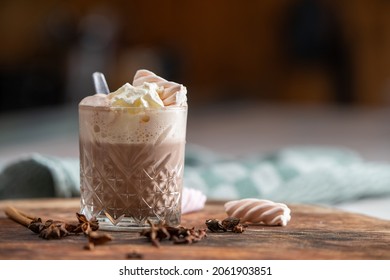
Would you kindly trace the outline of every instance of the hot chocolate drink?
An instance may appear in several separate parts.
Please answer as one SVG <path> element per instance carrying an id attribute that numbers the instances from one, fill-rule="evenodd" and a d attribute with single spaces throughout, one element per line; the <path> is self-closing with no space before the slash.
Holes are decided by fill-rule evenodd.
<path id="1" fill-rule="evenodd" d="M 100 222 L 101 228 L 114 230 L 139 228 L 148 226 L 147 220 L 158 222 L 163 221 L 170 225 L 176 225 L 180 223 L 181 211 L 181 196 L 183 177 L 187 108 L 186 103 L 160 106 L 137 106 L 137 100 L 128 106 L 122 103 L 123 99 L 115 99 L 115 95 L 111 94 L 107 95 L 97 95 L 85 98 L 79 105 L 80 123 L 80 167 L 81 189 L 81 212 L 89 218 L 96 216 Z M 121 106 L 113 106 L 113 100 L 119 102 Z"/>

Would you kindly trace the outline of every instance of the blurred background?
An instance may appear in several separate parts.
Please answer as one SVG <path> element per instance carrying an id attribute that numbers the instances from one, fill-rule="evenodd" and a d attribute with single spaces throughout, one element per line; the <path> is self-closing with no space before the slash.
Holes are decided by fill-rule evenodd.
<path id="1" fill-rule="evenodd" d="M 0 108 L 2 113 L 11 111 L 79 102 L 81 98 L 93 92 L 90 74 L 95 71 L 105 72 L 112 90 L 133 78 L 135 70 L 142 67 L 156 72 L 165 77 L 185 84 L 190 91 L 191 106 L 236 99 L 240 100 L 271 101 L 279 103 L 331 104 L 359 106 L 381 106 L 390 102 L 390 2 L 383 0 L 363 1 L 296 0 L 239 2 L 218 0 L 210 2 L 169 0 L 157 2 L 136 0 L 126 1 L 53 1 L 3 0 L 0 5 L 0 24 L 2 39 L 0 46 Z"/>
<path id="2" fill-rule="evenodd" d="M 78 158 L 78 125 L 77 104 L 84 97 L 94 93 L 91 74 L 98 70 L 105 74 L 111 90 L 115 90 L 126 82 L 131 82 L 136 70 L 140 68 L 148 69 L 165 78 L 184 84 L 188 90 L 189 110 L 187 143 L 209 148 L 215 152 L 232 155 L 262 154 L 291 146 L 304 145 L 345 147 L 356 151 L 368 160 L 389 162 L 390 158 L 390 110 L 390 1 L 382 0 L 329 1 L 321 0 L 240 1 L 224 0 L 207 1 L 183 0 L 148 1 L 142 0 L 79 1 L 73 0 L 1 0 L 0 5 L 0 29 L 2 36 L 0 47 L 0 166 L 24 154 L 35 153 L 74 158 Z"/>
<path id="3" fill-rule="evenodd" d="M 71 149 L 67 147 L 77 138 L 77 104 L 83 97 L 94 93 L 91 76 L 96 70 L 105 73 L 110 89 L 114 90 L 132 79 L 136 69 L 146 68 L 170 80 L 187 85 L 190 107 L 188 140 L 224 152 L 243 153 L 274 150 L 289 144 L 333 144 L 347 145 L 374 159 L 390 159 L 390 152 L 381 148 L 389 139 L 387 121 L 390 96 L 390 2 L 382 0 L 364 1 L 287 0 L 275 1 L 248 1 L 244 3 L 229 0 L 203 1 L 164 0 L 157 3 L 139 0 L 121 1 L 2 0 L 0 4 L 0 28 L 2 36 L 0 47 L 0 149 L 3 156 L 41 149 L 23 146 L 13 149 L 19 142 L 40 143 L 56 136 L 58 141 L 43 146 L 46 152 L 77 157 L 77 144 Z M 253 136 L 236 138 L 230 135 L 249 134 Z"/>

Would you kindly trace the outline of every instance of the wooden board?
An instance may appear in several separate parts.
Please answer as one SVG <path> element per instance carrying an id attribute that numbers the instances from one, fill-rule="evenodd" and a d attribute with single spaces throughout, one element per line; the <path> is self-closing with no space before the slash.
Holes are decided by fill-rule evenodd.
<path id="1" fill-rule="evenodd" d="M 160 248 L 153 247 L 145 237 L 141 237 L 135 232 L 110 232 L 115 239 L 109 243 L 96 247 L 91 251 L 83 249 L 87 239 L 82 235 L 72 236 L 57 240 L 44 240 L 29 230 L 6 217 L 3 209 L 10 204 L 34 216 L 50 217 L 61 220 L 75 220 L 75 214 L 79 208 L 79 199 L 42 199 L 40 200 L 0 201 L 0 259 L 127 259 L 129 254 L 134 252 L 142 254 L 142 259 L 390 259 L 390 222 L 361 215 L 345 212 L 330 208 L 306 205 L 289 205 L 292 211 L 292 219 L 286 227 L 250 226 L 244 233 L 240 234 L 230 232 L 222 233 L 213 233 L 209 232 L 206 238 L 197 243 L 191 244 L 176 245 L 169 241 L 162 242 Z M 188 227 L 205 228 L 204 220 L 212 218 L 225 219 L 225 215 L 222 202 L 210 202 L 203 211 L 184 215 L 182 219 L 182 225 Z"/>

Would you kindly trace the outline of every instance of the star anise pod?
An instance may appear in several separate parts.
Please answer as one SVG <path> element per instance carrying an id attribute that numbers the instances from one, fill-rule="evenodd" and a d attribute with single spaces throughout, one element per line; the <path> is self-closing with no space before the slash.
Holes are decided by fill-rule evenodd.
<path id="1" fill-rule="evenodd" d="M 247 226 L 245 225 L 239 224 L 235 226 L 232 230 L 232 232 L 237 233 L 243 233 L 245 230 Z"/>
<path id="2" fill-rule="evenodd" d="M 71 233 L 76 234 L 81 233 L 82 231 L 80 223 L 76 222 L 68 222 L 70 223 L 66 223 L 65 226 L 66 230 Z"/>
<path id="3" fill-rule="evenodd" d="M 44 227 L 39 233 L 39 237 L 46 239 L 58 239 L 62 237 L 66 236 L 70 233 L 66 230 L 65 226 L 65 222 L 49 220 L 45 222 Z"/>
<path id="4" fill-rule="evenodd" d="M 134 251 L 132 252 L 127 254 L 126 257 L 128 259 L 143 259 L 143 255 L 140 253 L 136 251 Z"/>
<path id="5" fill-rule="evenodd" d="M 139 235 L 147 237 L 154 246 L 159 247 L 162 240 L 165 239 L 173 240 L 173 244 L 188 244 L 200 241 L 202 239 L 207 236 L 206 234 L 206 230 L 204 229 L 195 230 L 194 228 L 176 227 L 168 226 L 163 223 L 155 224 L 150 221 L 148 221 L 150 225 L 150 229 L 142 231 Z"/>
<path id="6" fill-rule="evenodd" d="M 95 231 L 90 231 L 88 234 L 88 243 L 85 247 L 85 249 L 93 250 L 96 245 L 100 245 L 110 241 L 113 239 L 112 236 L 106 233 L 99 233 Z"/>
<path id="7" fill-rule="evenodd" d="M 244 225 L 240 224 L 240 220 L 239 218 L 231 217 L 227 217 L 229 218 L 225 218 L 221 223 L 220 221 L 216 219 L 212 219 L 206 220 L 206 224 L 209 230 L 213 232 L 224 231 L 224 232 L 229 231 L 235 232 L 236 233 L 240 233 L 244 232 L 247 226 L 248 225 Z"/>
<path id="8" fill-rule="evenodd" d="M 196 230 L 193 228 L 187 230 L 187 235 L 181 237 L 175 236 L 173 236 L 174 244 L 189 244 L 197 242 L 203 239 L 203 238 L 207 237 L 206 230 L 204 229 L 200 229 Z"/>
<path id="9" fill-rule="evenodd" d="M 160 247 L 160 245 L 159 241 L 161 241 L 164 237 L 165 236 L 169 238 L 170 237 L 169 232 L 168 234 L 166 230 L 162 230 L 162 223 L 161 223 L 157 225 L 148 219 L 147 222 L 148 222 L 150 226 L 150 230 L 145 230 L 140 233 L 141 236 L 149 237 L 148 238 L 155 247 Z"/>
<path id="10" fill-rule="evenodd" d="M 227 217 L 229 218 L 225 218 L 221 223 L 223 227 L 227 230 L 232 230 L 240 223 L 240 219 L 239 218 L 231 217 Z"/>
<path id="11" fill-rule="evenodd" d="M 226 230 L 223 226 L 221 222 L 217 219 L 207 219 L 205 223 L 208 229 L 213 232 L 223 231 L 227 231 Z"/>
<path id="12" fill-rule="evenodd" d="M 172 240 L 172 236 L 182 237 L 188 235 L 188 228 L 186 228 L 182 226 L 174 227 L 170 226 L 166 226 L 167 231 L 170 233 Z"/>
<path id="13" fill-rule="evenodd" d="M 83 232 L 84 234 L 88 234 L 89 232 L 98 230 L 99 226 L 98 222 L 96 218 L 96 217 L 91 218 L 91 220 L 88 220 L 85 215 L 78 213 L 76 213 L 77 218 L 79 222 L 78 226 L 75 227 L 72 232 L 75 233 L 79 233 Z"/>
<path id="14" fill-rule="evenodd" d="M 29 229 L 35 233 L 39 233 L 43 230 L 45 226 L 42 222 L 41 218 L 34 218 L 34 220 L 32 220 L 28 226 Z"/>

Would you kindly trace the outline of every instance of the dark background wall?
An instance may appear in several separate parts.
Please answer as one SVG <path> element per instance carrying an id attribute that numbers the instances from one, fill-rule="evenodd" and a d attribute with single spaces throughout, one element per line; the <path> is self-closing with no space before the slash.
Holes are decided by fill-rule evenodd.
<path id="1" fill-rule="evenodd" d="M 389 104 L 390 91 L 390 2 L 382 0 L 365 1 L 361 0 L 321 1 L 298 0 L 264 1 L 183 1 L 179 0 L 151 1 L 136 0 L 126 1 L 93 1 L 3 0 L 0 4 L 0 112 L 4 112 L 78 102 L 83 97 L 93 93 L 91 75 L 95 70 L 104 72 L 112 90 L 131 80 L 137 68 L 147 68 L 165 77 L 185 84 L 188 88 L 190 102 L 194 106 L 229 100 L 248 100 L 286 103 L 335 104 L 357 106 L 381 106 Z"/>

